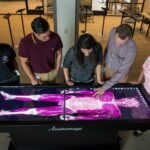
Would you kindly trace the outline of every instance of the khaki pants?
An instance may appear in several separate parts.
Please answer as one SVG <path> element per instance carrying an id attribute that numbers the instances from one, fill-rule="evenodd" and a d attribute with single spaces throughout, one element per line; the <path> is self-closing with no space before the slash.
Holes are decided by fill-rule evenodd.
<path id="1" fill-rule="evenodd" d="M 116 71 L 112 69 L 111 69 L 106 65 L 105 75 L 105 79 L 108 80 L 109 80 L 118 72 Z M 127 75 L 120 81 L 117 82 L 119 83 L 126 83 L 127 81 L 128 75 Z"/>
<path id="2" fill-rule="evenodd" d="M 37 75 L 39 79 L 42 83 L 55 83 L 56 82 L 57 70 L 55 69 L 53 70 L 49 71 L 51 72 L 45 73 L 36 73 L 36 77 Z"/>

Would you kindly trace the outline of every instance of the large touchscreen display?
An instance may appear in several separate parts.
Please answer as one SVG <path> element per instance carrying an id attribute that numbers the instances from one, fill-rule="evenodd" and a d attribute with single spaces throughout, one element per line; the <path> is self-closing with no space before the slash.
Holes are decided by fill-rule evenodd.
<path id="1" fill-rule="evenodd" d="M 105 92 L 102 96 L 96 97 L 94 96 L 95 88 L 75 87 L 71 88 L 55 87 L 0 87 L 0 121 L 46 121 L 57 120 L 61 121 L 78 120 L 93 120 L 116 119 L 150 119 L 150 111 L 148 102 L 146 101 L 141 92 L 138 88 L 134 87 L 135 88 L 114 88 L 109 91 Z"/>

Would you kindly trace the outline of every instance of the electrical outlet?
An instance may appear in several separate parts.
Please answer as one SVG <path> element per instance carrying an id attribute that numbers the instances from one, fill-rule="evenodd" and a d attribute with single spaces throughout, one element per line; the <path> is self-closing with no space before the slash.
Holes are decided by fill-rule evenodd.
<path id="1" fill-rule="evenodd" d="M 64 33 L 67 34 L 68 34 L 68 29 L 64 29 Z"/>

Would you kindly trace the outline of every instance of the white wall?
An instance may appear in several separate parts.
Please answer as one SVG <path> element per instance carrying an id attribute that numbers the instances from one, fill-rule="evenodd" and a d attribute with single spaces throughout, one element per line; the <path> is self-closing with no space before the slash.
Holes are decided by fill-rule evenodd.
<path id="1" fill-rule="evenodd" d="M 74 45 L 75 41 L 75 16 L 76 4 L 76 0 L 56 0 L 56 20 L 57 24 L 56 29 L 57 32 L 60 36 L 62 40 L 63 44 L 63 59 L 65 55 L 69 48 Z"/>

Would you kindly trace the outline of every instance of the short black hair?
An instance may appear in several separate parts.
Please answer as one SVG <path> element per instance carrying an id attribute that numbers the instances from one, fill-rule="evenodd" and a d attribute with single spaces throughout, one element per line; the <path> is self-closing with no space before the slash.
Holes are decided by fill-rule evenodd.
<path id="1" fill-rule="evenodd" d="M 32 21 L 31 26 L 33 31 L 38 34 L 42 33 L 46 33 L 44 32 L 48 31 L 49 27 L 50 27 L 48 21 L 45 19 L 41 17 L 37 17 Z"/>
<path id="2" fill-rule="evenodd" d="M 132 37 L 132 32 L 133 34 L 132 27 L 128 24 L 122 24 L 118 26 L 116 32 L 117 33 L 118 33 L 119 38 L 121 38 L 123 40 L 128 37 Z"/>

